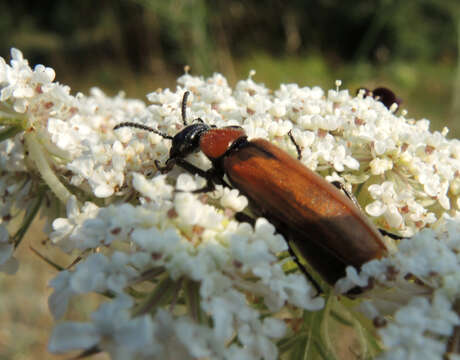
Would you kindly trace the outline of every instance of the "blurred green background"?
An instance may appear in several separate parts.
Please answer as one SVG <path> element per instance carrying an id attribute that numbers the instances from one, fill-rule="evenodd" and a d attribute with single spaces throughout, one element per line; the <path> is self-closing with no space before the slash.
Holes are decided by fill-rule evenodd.
<path id="1" fill-rule="evenodd" d="M 33 66 L 40 62 L 55 69 L 58 81 L 71 86 L 73 92 L 86 91 L 96 85 L 112 95 L 123 89 L 129 97 L 145 99 L 145 94 L 158 88 L 175 87 L 175 79 L 182 74 L 185 65 L 191 65 L 191 73 L 205 76 L 217 71 L 223 73 L 232 85 L 239 79 L 246 78 L 251 68 L 257 71 L 254 80 L 275 89 L 282 83 L 295 82 L 303 86 L 320 86 L 326 89 L 335 87 L 335 79 L 342 79 L 344 88 L 354 90 L 362 86 L 372 89 L 378 86 L 390 87 L 403 101 L 402 107 L 408 110 L 408 117 L 431 119 L 434 131 L 447 126 L 451 129 L 448 137 L 458 137 L 460 133 L 460 0 L 421 0 L 417 1 L 373 0 L 338 1 L 328 0 L 293 1 L 219 0 L 123 0 L 79 1 L 53 0 L 29 1 L 0 1 L 0 55 L 9 61 L 9 48 L 18 47 Z M 67 358 L 46 355 L 46 347 L 51 321 L 45 301 L 50 292 L 46 284 L 55 273 L 23 244 L 18 256 L 23 265 L 16 277 L 0 276 L 0 359 L 16 359 Z M 36 247 L 45 236 L 36 236 L 26 239 Z M 77 304 L 82 312 L 94 309 L 94 304 Z M 32 234 L 41 234 L 39 229 Z"/>
<path id="2" fill-rule="evenodd" d="M 231 84 L 247 75 L 250 68 L 258 71 L 255 80 L 275 89 L 281 83 L 296 82 L 302 85 L 332 88 L 336 79 L 342 79 L 344 87 L 354 90 L 362 85 L 371 88 L 382 85 L 392 88 L 403 101 L 402 107 L 408 109 L 410 117 L 431 119 L 434 129 L 451 128 L 451 137 L 459 133 L 460 87 L 459 58 L 460 6 L 459 0 L 425 0 L 404 2 L 393 0 L 356 0 L 352 2 L 327 0 L 294 1 L 216 0 L 132 0 L 74 1 L 56 0 L 28 1 L 2 1 L 0 8 L 0 55 L 7 58 L 11 46 L 21 49 L 32 64 L 42 63 L 56 69 L 58 81 L 68 84 L 74 90 L 87 91 L 89 87 L 97 85 L 112 94 L 123 88 L 129 96 L 144 99 L 145 94 L 159 87 L 175 87 L 175 79 L 182 74 L 184 65 L 190 65 L 194 74 L 209 75 L 216 71 L 224 74 Z"/>

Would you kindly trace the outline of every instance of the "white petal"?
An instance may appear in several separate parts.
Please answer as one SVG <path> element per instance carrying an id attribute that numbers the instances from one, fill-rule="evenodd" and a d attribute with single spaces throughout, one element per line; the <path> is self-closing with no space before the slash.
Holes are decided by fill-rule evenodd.
<path id="1" fill-rule="evenodd" d="M 53 330 L 50 341 L 48 345 L 48 350 L 53 353 L 60 353 L 72 350 L 84 349 L 88 349 L 95 345 L 97 345 L 101 339 L 93 324 L 70 322 L 66 323 L 58 324 Z"/>

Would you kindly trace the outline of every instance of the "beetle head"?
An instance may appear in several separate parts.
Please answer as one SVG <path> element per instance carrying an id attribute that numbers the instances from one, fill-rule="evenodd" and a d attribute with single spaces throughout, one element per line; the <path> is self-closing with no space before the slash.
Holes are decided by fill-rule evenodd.
<path id="1" fill-rule="evenodd" d="M 169 155 L 170 159 L 180 158 L 184 158 L 188 155 L 199 150 L 200 142 L 201 135 L 210 130 L 210 126 L 202 122 L 197 122 L 183 128 L 180 132 L 175 135 L 172 140 L 172 144 Z"/>

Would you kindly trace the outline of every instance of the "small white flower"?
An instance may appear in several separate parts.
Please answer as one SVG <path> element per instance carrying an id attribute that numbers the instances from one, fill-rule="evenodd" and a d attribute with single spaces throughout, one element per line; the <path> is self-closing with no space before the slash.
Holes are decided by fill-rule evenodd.
<path id="1" fill-rule="evenodd" d="M 68 252 L 82 246 L 78 242 L 78 234 L 81 229 L 83 224 L 86 219 L 91 219 L 98 212 L 99 208 L 95 205 L 91 203 L 87 203 L 80 209 L 75 197 L 71 197 L 67 204 L 67 218 L 59 218 L 53 221 L 53 231 L 50 235 L 51 241 L 61 247 L 63 250 Z"/>
<path id="2" fill-rule="evenodd" d="M 391 160 L 388 159 L 376 158 L 370 162 L 371 173 L 374 175 L 379 175 L 383 174 L 387 171 L 392 169 L 393 168 L 393 164 Z"/>
<path id="3" fill-rule="evenodd" d="M 189 192 L 200 189 L 205 186 L 205 183 L 202 178 L 195 179 L 189 174 L 184 173 L 186 174 L 182 174 L 177 178 L 176 185 L 176 189 L 180 191 Z M 201 179 L 203 180 L 198 180 Z"/>
<path id="4" fill-rule="evenodd" d="M 125 296 L 118 298 L 111 302 L 102 304 L 98 310 L 92 314 L 93 323 L 87 323 L 65 322 L 56 326 L 51 336 L 49 346 L 49 350 L 53 353 L 59 353 L 79 349 L 89 349 L 97 345 L 103 350 L 108 352 L 113 359 L 135 359 L 139 356 L 148 355 L 152 355 L 158 351 L 158 347 L 153 343 L 153 335 L 155 327 L 151 319 L 148 315 L 132 318 L 129 314 L 129 310 L 132 305 L 132 301 Z"/>
<path id="5" fill-rule="evenodd" d="M 223 191 L 223 195 L 220 200 L 222 207 L 226 208 L 230 208 L 237 212 L 243 211 L 248 205 L 248 201 L 246 197 L 240 194 L 237 189 L 232 189 L 224 188 Z"/>
<path id="6" fill-rule="evenodd" d="M 143 195 L 147 197 L 151 200 L 155 202 L 159 203 L 158 198 L 159 196 L 163 200 L 171 199 L 174 188 L 170 185 L 166 183 L 166 175 L 160 175 L 151 180 L 147 180 L 145 177 L 138 173 L 133 173 L 133 187 Z"/>
<path id="7" fill-rule="evenodd" d="M 151 228 L 149 229 L 135 229 L 131 235 L 132 238 L 138 246 L 139 245 L 143 250 L 153 254 L 167 254 L 174 251 L 174 249 L 178 246 L 180 241 L 180 237 L 174 229 L 169 229 L 161 233 L 157 228 Z"/>
<path id="8" fill-rule="evenodd" d="M 71 277 L 71 273 L 67 271 L 61 271 L 57 276 L 50 281 L 49 286 L 54 288 L 54 292 L 50 296 L 48 299 L 48 306 L 54 318 L 59 319 L 63 317 L 67 310 L 69 302 L 72 296 L 73 296 L 77 293 L 72 288 L 70 283 Z"/>

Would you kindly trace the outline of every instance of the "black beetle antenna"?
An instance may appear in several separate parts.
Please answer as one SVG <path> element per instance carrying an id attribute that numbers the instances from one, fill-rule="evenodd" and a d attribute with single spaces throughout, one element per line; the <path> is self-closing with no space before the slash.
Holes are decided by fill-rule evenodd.
<path id="1" fill-rule="evenodd" d="M 145 125 L 133 122 L 123 122 L 118 124 L 112 129 L 116 130 L 123 127 L 131 127 L 147 131 L 152 132 L 161 136 L 166 139 L 171 139 L 172 141 L 173 137 L 165 134 L 156 129 L 153 128 Z M 187 100 L 191 92 L 187 91 L 186 91 L 183 96 L 181 108 L 182 112 L 182 119 L 185 126 L 187 126 L 186 115 Z M 197 121 L 204 123 L 202 119 L 198 118 Z"/>
<path id="2" fill-rule="evenodd" d="M 182 119 L 185 126 L 187 126 L 188 125 L 186 119 L 186 114 L 187 100 L 190 93 L 189 91 L 186 91 L 183 96 L 182 103 Z M 201 118 L 197 118 L 193 121 L 197 121 L 201 123 L 205 123 L 204 122 Z"/>
<path id="3" fill-rule="evenodd" d="M 117 124 L 112 130 L 116 130 L 123 127 L 131 127 L 147 131 L 152 132 L 161 136 L 166 139 L 168 139 L 172 140 L 174 138 L 161 132 L 160 131 L 145 125 L 133 122 L 124 122 Z"/>
<path id="4" fill-rule="evenodd" d="M 190 94 L 190 92 L 188 91 L 186 91 L 183 96 L 182 103 L 182 108 L 181 106 L 182 112 L 182 119 L 185 126 L 187 126 L 186 116 L 186 112 L 187 100 Z"/>

